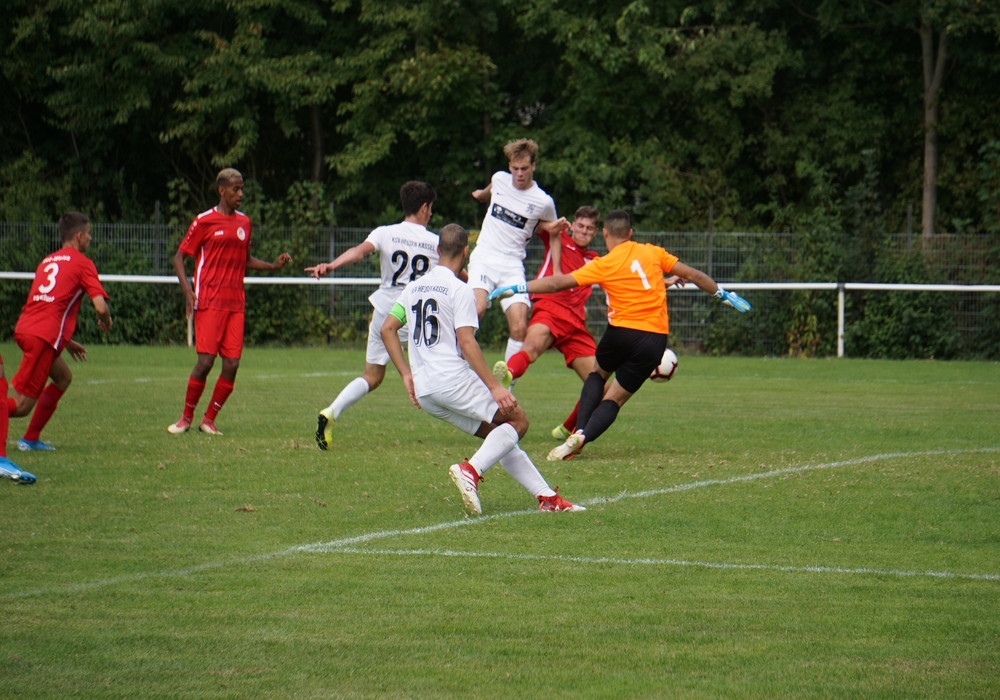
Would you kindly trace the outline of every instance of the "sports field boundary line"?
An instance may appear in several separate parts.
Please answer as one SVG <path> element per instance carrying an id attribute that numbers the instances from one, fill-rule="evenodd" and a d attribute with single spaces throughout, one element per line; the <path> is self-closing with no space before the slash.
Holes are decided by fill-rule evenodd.
<path id="1" fill-rule="evenodd" d="M 456 528 L 488 523 L 496 520 L 529 515 L 544 517 L 580 517 L 570 513 L 561 514 L 541 513 L 534 509 L 530 509 L 480 516 L 419 527 L 368 532 L 331 541 L 294 546 L 273 552 L 205 563 L 177 569 L 129 574 L 96 581 L 64 584 L 11 593 L 0 593 L 0 600 L 12 600 L 53 594 L 79 592 L 154 578 L 185 577 L 209 570 L 270 560 L 275 558 L 305 553 L 332 553 L 345 552 L 356 545 L 394 537 L 426 534 Z M 1000 453 L 1000 446 L 963 449 L 946 449 L 915 452 L 896 452 L 740 475 L 724 479 L 703 480 L 661 489 L 632 492 L 623 492 L 611 497 L 598 497 L 579 502 L 585 505 L 611 504 L 624 499 L 645 498 L 712 486 L 720 486 L 798 473 L 858 465 L 891 459 L 914 458 L 955 454 Z M 1000 580 L 1000 574 L 964 574 L 949 572 L 930 572 L 923 575 L 932 575 L 939 578 L 978 578 L 984 580 Z M 748 569 L 769 567 L 773 570 L 835 572 L 824 567 L 792 567 L 746 564 L 741 566 Z M 891 575 L 891 570 L 861 569 L 844 571 L 881 575 Z M 702 566 L 723 569 L 737 566 L 705 562 Z M 894 575 L 922 575 L 917 572 L 913 574 L 900 573 Z"/>
<path id="2" fill-rule="evenodd" d="M 600 557 L 472 551 L 465 551 L 445 549 L 376 549 L 345 547 L 328 551 L 334 553 L 387 556 L 413 556 L 498 559 L 512 561 L 535 561 L 595 565 L 605 564 L 635 566 L 662 566 L 703 568 L 707 569 L 837 574 L 859 574 L 898 577 L 921 577 L 1000 581 L 1000 574 L 976 573 L 963 573 L 929 570 L 925 571 L 871 568 L 867 567 L 841 567 L 826 565 L 790 565 L 716 562 L 678 559 Z"/>

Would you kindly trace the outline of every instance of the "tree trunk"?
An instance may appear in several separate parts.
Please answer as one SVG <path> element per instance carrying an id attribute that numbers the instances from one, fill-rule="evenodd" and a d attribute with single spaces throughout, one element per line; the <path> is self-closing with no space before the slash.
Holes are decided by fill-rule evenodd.
<path id="1" fill-rule="evenodd" d="M 946 42 L 947 30 L 941 30 L 938 37 L 937 51 L 935 57 L 934 29 L 925 18 L 920 26 L 924 91 L 924 173 L 922 197 L 922 227 L 921 240 L 922 248 L 926 250 L 936 232 L 935 226 L 937 201 L 937 179 L 939 155 L 938 151 L 937 134 L 939 111 L 939 96 L 942 85 L 946 58 Z"/>
<path id="2" fill-rule="evenodd" d="M 313 161 L 311 177 L 312 182 L 320 182 L 323 174 L 324 148 L 323 133 L 321 119 L 320 105 L 312 105 L 310 108 L 311 124 L 313 147 Z"/>

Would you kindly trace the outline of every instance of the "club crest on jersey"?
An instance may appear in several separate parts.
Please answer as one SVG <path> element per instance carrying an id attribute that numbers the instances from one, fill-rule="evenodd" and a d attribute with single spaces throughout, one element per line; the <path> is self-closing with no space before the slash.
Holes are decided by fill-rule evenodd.
<path id="1" fill-rule="evenodd" d="M 242 227 L 238 227 L 236 232 L 237 234 L 238 239 L 242 241 L 246 239 L 246 232 L 244 228 Z"/>

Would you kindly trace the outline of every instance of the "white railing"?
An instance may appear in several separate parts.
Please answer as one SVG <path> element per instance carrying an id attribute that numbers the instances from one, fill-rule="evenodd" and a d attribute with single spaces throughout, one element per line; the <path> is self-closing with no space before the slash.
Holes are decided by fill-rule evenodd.
<path id="1" fill-rule="evenodd" d="M 818 282 L 812 283 L 749 283 L 725 282 L 725 288 L 735 291 L 774 290 L 822 290 L 838 292 L 837 357 L 844 357 L 845 291 L 942 292 L 948 293 L 957 292 L 1000 293 L 1000 285 L 917 284 L 853 283 Z M 328 277 L 317 279 L 310 277 L 246 277 L 243 281 L 247 284 L 375 286 L 381 282 L 378 278 Z M 104 282 L 178 284 L 177 276 L 100 274 L 99 278 Z M 0 272 L 0 279 L 34 279 L 34 273 L 21 272 Z M 671 293 L 699 291 L 695 286 L 679 287 L 673 286 Z M 187 343 L 191 344 L 190 319 Z"/>

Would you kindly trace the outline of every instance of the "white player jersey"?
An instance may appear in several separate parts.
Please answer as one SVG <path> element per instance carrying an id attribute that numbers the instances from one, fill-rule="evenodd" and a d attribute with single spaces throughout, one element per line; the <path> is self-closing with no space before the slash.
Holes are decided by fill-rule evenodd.
<path id="1" fill-rule="evenodd" d="M 482 255 L 507 257 L 522 261 L 526 255 L 526 246 L 532 237 L 539 221 L 551 221 L 557 218 L 554 200 L 534 182 L 528 190 L 520 190 L 514 187 L 512 175 L 506 171 L 499 171 L 493 175 L 491 182 L 491 198 L 488 211 L 471 256 L 483 260 Z"/>
<path id="2" fill-rule="evenodd" d="M 437 264 L 439 257 L 437 250 L 438 236 L 419 224 L 405 221 L 396 224 L 378 227 L 371 232 L 366 240 L 375 246 L 380 258 L 381 280 L 379 289 L 369 296 L 369 300 L 375 309 L 387 314 L 406 284 L 421 277 Z"/>
<path id="3" fill-rule="evenodd" d="M 461 356 L 457 341 L 456 328 L 465 327 L 479 328 L 474 294 L 471 288 L 456 277 L 448 267 L 436 267 L 419 279 L 407 285 L 396 301 L 405 309 L 409 338 L 408 353 L 416 395 L 422 396 L 449 386 L 468 368 L 468 362 Z"/>

